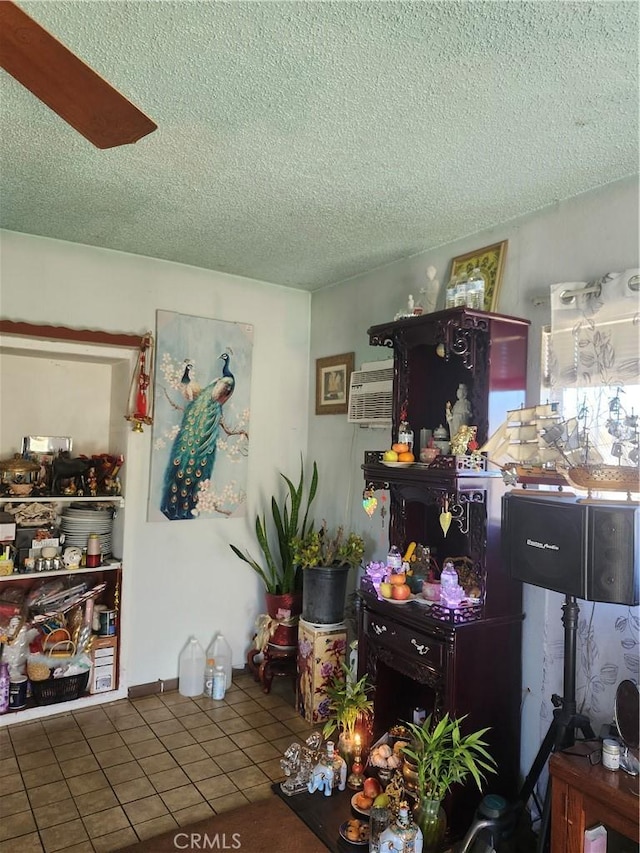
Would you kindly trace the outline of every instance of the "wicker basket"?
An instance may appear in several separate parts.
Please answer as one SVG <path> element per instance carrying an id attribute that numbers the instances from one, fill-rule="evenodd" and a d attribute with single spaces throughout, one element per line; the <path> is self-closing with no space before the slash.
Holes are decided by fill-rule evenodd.
<path id="1" fill-rule="evenodd" d="M 31 685 L 34 701 L 39 705 L 47 705 L 79 699 L 85 691 L 89 680 L 90 670 L 87 671 L 76 675 L 58 678 L 50 678 L 45 681 L 33 681 Z"/>

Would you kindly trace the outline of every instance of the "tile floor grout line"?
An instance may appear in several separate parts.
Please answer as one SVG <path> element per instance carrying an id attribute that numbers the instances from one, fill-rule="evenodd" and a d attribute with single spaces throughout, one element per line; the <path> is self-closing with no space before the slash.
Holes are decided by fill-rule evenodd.
<path id="1" fill-rule="evenodd" d="M 268 695 L 257 689 L 252 677 L 241 672 L 223 700 L 208 704 L 212 701 L 202 697 L 186 698 L 174 690 L 167 694 L 120 700 L 97 707 L 71 712 L 62 711 L 35 726 L 33 730 L 44 737 L 53 756 L 52 765 L 56 767 L 65 783 L 76 812 L 76 818 L 87 839 L 79 845 L 92 851 L 115 850 L 107 840 L 114 832 L 92 836 L 92 817 L 116 808 L 126 821 L 115 833 L 130 832 L 126 844 L 149 838 L 166 830 L 168 824 L 182 826 L 200 819 L 197 812 L 216 815 L 238 804 L 238 800 L 252 802 L 263 797 L 257 795 L 272 796 L 271 785 L 284 774 L 273 775 L 274 762 L 281 758 L 284 750 L 273 747 L 273 742 L 290 737 L 291 741 L 303 739 L 303 729 L 312 730 L 297 714 L 289 715 L 290 709 L 295 709 L 295 697 L 289 690 L 287 695 L 277 695 L 277 690 Z M 69 786 L 68 780 L 99 771 L 106 784 L 102 787 L 85 792 L 112 798 L 110 804 L 82 814 L 78 799 L 85 795 L 73 793 L 77 786 Z M 48 853 L 56 848 L 47 841 L 47 830 L 64 827 L 69 821 L 40 828 L 36 815 L 37 806 L 32 805 L 28 784 L 15 749 L 13 737 L 10 732 L 8 740 L 17 764 L 33 824 L 42 850 Z M 154 782 L 151 778 L 157 771 L 148 770 L 154 763 L 140 764 L 144 759 L 167 755 L 174 764 L 172 769 L 181 771 L 184 778 L 176 778 L 177 784 L 163 790 L 158 790 L 159 778 Z M 81 743 L 84 758 L 91 757 L 98 769 L 67 775 L 62 763 L 73 759 L 61 759 L 56 749 Z M 136 823 L 130 815 L 135 813 L 135 803 L 157 797 L 157 805 L 163 809 L 163 813 Z M 188 766 L 208 759 L 218 771 L 211 776 L 195 779 L 187 772 Z M 122 802 L 117 791 L 124 795 L 122 784 L 147 782 L 149 786 L 144 795 Z M 234 789 L 218 796 L 207 797 L 202 791 L 209 779 L 217 779 L 224 788 L 224 781 Z M 135 754 L 129 747 L 151 740 L 157 741 L 159 751 L 148 756 Z M 124 760 L 105 766 L 98 756 L 114 749 L 126 749 L 129 757 L 119 754 Z M 78 739 L 55 744 L 54 732 L 62 734 L 67 728 L 61 721 L 68 716 L 68 729 L 79 732 Z M 119 782 L 111 782 L 118 774 L 114 769 L 131 763 L 136 776 Z M 265 759 L 253 758 L 246 750 L 272 746 L 277 754 Z M 199 801 L 183 806 L 177 796 L 172 807 L 172 792 L 185 788 L 185 796 L 197 796 Z M 128 741 L 122 734 L 133 728 L 143 728 L 148 736 L 143 740 Z M 216 726 L 216 736 L 203 741 L 198 740 L 195 731 L 210 725 Z M 241 766 L 231 766 L 226 770 L 215 758 L 234 754 Z M 176 731 L 171 730 L 159 735 L 151 726 L 167 723 L 177 724 Z M 173 747 L 165 742 L 180 733 L 188 735 L 191 740 L 182 746 L 177 740 Z M 173 754 L 196 746 L 206 757 L 187 759 L 194 753 L 182 752 L 183 759 Z M 145 716 L 146 706 L 149 711 L 159 710 L 168 714 L 161 719 L 148 721 Z M 119 720 L 136 716 L 135 725 L 124 728 L 118 728 Z M 225 751 L 210 753 L 205 745 L 219 741 Z M 106 748 L 100 738 L 114 736 L 115 746 Z M 5 840 L 18 842 L 35 831 L 30 831 Z M 256 770 L 262 778 L 255 784 L 246 784 Z M 287 707 L 289 716 L 281 719 L 275 712 Z M 190 726 L 187 718 L 196 716 L 201 725 Z M 223 719 L 213 718 L 208 714 L 223 711 Z M 281 728 L 266 734 L 260 730 L 274 726 Z M 222 724 L 238 721 L 228 726 L 232 731 L 225 732 Z M 287 722 L 296 720 L 295 730 L 288 727 Z M 240 746 L 234 739 L 249 741 Z M 246 719 L 261 714 L 254 722 Z M 0 849 L 6 850 L 5 842 L 0 842 Z M 18 734 L 21 727 L 19 723 L 14 731 Z M 218 800 L 219 811 L 212 804 Z M 186 823 L 178 822 L 181 817 L 185 817 Z M 253 792 L 255 800 L 246 795 Z M 34 725 L 33 720 L 24 727 Z"/>

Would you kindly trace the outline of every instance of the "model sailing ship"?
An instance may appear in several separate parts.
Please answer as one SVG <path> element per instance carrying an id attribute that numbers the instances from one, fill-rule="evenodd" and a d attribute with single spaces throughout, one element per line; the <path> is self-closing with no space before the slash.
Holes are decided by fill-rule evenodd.
<path id="1" fill-rule="evenodd" d="M 632 493 L 640 492 L 639 442 L 638 415 L 626 413 L 620 404 L 620 389 L 610 403 L 605 428 L 593 427 L 589 430 L 580 421 L 586 421 L 585 412 L 575 418 L 563 419 L 555 402 L 507 411 L 506 420 L 480 450 L 487 454 L 488 461 L 498 465 L 502 470 L 506 482 L 511 485 L 518 481 L 526 485 L 531 483 L 561 487 L 568 483 L 573 487 L 587 491 L 590 499 L 592 491 L 608 491 L 625 492 L 629 500 Z M 610 464 L 606 462 L 602 453 L 606 453 L 618 461 Z"/>
<path id="2" fill-rule="evenodd" d="M 590 442 L 588 431 L 584 430 L 584 459 L 578 463 L 569 466 L 565 473 L 568 482 L 576 488 L 587 490 L 589 499 L 593 491 L 605 491 L 626 492 L 627 499 L 631 501 L 631 494 L 640 492 L 640 435 L 637 414 L 625 412 L 620 399 L 620 388 L 609 403 L 609 413 L 604 425 L 604 431 L 596 426 L 594 437 Z M 604 446 L 608 446 L 609 455 L 618 461 L 614 463 L 606 463 L 597 452 L 595 445 L 601 443 L 604 434 Z M 596 454 L 601 458 L 595 459 Z"/>

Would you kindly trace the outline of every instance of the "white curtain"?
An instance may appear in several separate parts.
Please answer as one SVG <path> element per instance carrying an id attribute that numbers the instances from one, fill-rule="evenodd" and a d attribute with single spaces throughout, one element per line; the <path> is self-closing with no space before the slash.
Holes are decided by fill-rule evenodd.
<path id="1" fill-rule="evenodd" d="M 631 269 L 621 272 L 613 272 L 591 282 L 567 282 L 551 285 L 551 316 L 550 377 L 552 387 L 566 388 L 592 386 L 623 386 L 640 382 L 640 353 L 639 344 L 640 322 L 640 269 Z"/>

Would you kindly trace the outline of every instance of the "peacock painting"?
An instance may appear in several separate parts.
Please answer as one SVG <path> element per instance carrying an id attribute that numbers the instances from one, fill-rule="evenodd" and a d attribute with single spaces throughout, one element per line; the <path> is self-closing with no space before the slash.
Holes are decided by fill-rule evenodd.
<path id="1" fill-rule="evenodd" d="M 215 462 L 218 436 L 224 405 L 234 392 L 235 378 L 230 368 L 230 355 L 226 352 L 219 357 L 223 362 L 222 374 L 198 393 L 194 389 L 192 380 L 188 378 L 186 398 L 189 402 L 184 411 L 180 427 L 173 444 L 165 475 L 161 511 L 170 520 L 192 518 L 197 501 L 200 484 L 209 480 Z"/>
<path id="2" fill-rule="evenodd" d="M 249 376 L 245 377 L 244 369 L 250 361 L 252 327 L 243 325 L 157 312 L 167 316 L 166 324 L 174 334 L 164 339 L 159 325 L 158 339 L 159 369 L 156 375 L 156 401 L 162 400 L 163 418 L 159 424 L 157 407 L 153 438 L 152 475 L 149 515 L 150 520 L 189 520 L 237 515 L 244 505 L 246 494 L 238 475 L 246 476 L 246 461 L 248 453 L 248 407 L 235 405 L 248 399 Z M 212 338 L 221 342 L 221 336 L 209 334 L 218 327 L 225 332 L 221 355 L 207 363 L 207 351 L 211 352 Z"/>

